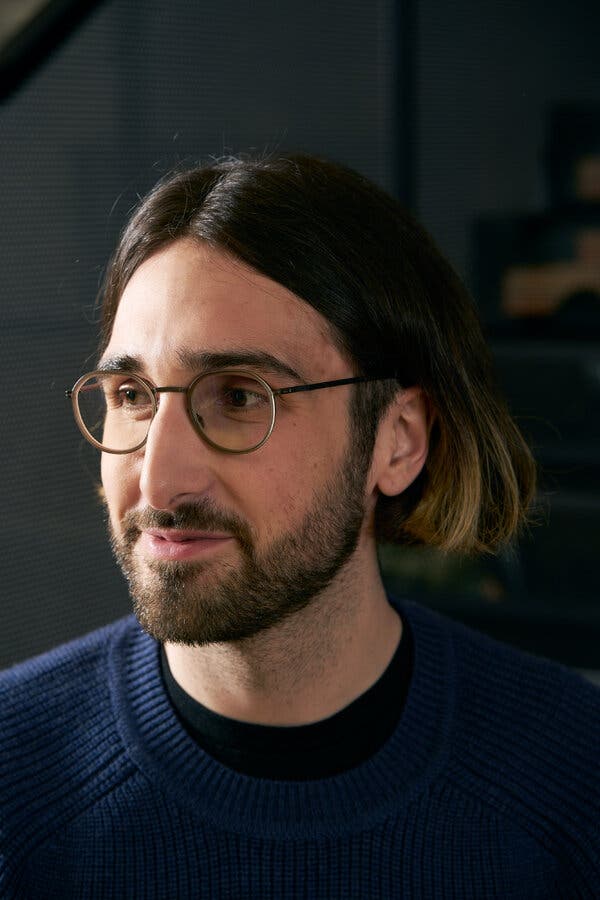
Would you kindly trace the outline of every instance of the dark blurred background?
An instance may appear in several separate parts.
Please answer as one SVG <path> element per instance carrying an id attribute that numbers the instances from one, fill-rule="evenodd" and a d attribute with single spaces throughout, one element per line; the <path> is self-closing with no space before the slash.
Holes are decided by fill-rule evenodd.
<path id="1" fill-rule="evenodd" d="M 95 488 L 99 460 L 78 435 L 64 391 L 90 363 L 98 334 L 95 299 L 104 266 L 136 198 L 174 165 L 237 152 L 303 149 L 352 165 L 400 198 L 415 211 L 475 294 L 512 410 L 532 444 L 541 468 L 538 523 L 518 544 L 496 559 L 465 559 L 424 550 L 382 548 L 382 565 L 391 589 L 406 593 L 512 643 L 592 673 L 600 670 L 599 550 L 600 546 L 600 60 L 600 5 L 589 0 L 514 2 L 459 0 L 451 4 L 424 0 L 303 0 L 144 0 L 4 0 L 0 12 L 0 106 L 2 263 L 0 277 L 3 550 L 0 566 L 2 601 L 0 667 L 24 658 L 129 612 L 126 587 L 111 558 Z"/>

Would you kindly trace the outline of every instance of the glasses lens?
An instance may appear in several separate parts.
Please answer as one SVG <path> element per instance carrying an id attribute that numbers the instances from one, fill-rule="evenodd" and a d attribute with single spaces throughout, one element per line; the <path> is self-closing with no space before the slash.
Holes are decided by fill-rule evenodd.
<path id="1" fill-rule="evenodd" d="M 223 449 L 241 452 L 253 449 L 262 443 L 270 433 L 274 421 L 275 407 L 273 394 L 265 383 L 245 373 L 223 372 L 203 376 L 195 385 L 190 398 L 190 412 L 199 430 L 215 445 Z"/>
<path id="2" fill-rule="evenodd" d="M 154 412 L 154 402 L 152 394 L 144 384 L 135 377 L 121 373 L 105 373 L 92 375 L 80 385 L 77 394 L 77 404 L 81 423 L 89 436 L 106 450 L 117 452 L 129 451 L 135 449 L 145 440 Z"/>

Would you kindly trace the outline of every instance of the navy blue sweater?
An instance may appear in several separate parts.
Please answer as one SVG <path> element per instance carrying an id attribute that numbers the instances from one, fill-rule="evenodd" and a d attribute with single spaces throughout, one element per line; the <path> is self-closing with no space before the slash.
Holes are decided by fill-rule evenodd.
<path id="1" fill-rule="evenodd" d="M 599 690 L 562 668 L 516 652 L 409 603 L 399 610 L 410 622 L 414 643 L 414 669 L 404 710 L 394 733 L 371 758 L 344 773 L 323 779 L 294 782 L 253 777 L 230 770 L 201 750 L 181 725 L 169 701 L 161 676 L 158 645 L 130 618 L 5 672 L 0 678 L 0 898 L 7 900 L 234 898 L 332 900 L 336 898 L 431 898 L 437 900 L 600 898 L 599 775 Z"/>

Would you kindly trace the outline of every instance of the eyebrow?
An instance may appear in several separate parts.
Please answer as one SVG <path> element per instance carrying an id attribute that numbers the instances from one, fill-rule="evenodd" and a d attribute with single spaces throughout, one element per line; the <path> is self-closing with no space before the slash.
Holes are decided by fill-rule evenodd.
<path id="1" fill-rule="evenodd" d="M 143 367 L 140 359 L 134 356 L 125 354 L 106 357 L 99 361 L 96 367 L 96 371 L 101 372 L 127 372 L 133 374 L 141 374 Z"/>
<path id="2" fill-rule="evenodd" d="M 177 357 L 180 364 L 185 369 L 200 374 L 207 371 L 243 366 L 287 377 L 293 380 L 306 383 L 306 379 L 288 363 L 267 352 L 242 348 L 225 351 L 213 351 L 207 350 L 197 351 L 184 348 L 177 351 Z M 141 375 L 145 371 L 142 358 L 128 354 L 107 356 L 98 363 L 97 371 L 104 372 L 118 371 Z"/>

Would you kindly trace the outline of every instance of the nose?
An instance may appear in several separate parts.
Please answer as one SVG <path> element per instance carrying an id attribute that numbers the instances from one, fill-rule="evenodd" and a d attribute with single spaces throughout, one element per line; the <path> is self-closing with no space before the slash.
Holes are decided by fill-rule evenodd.
<path id="1" fill-rule="evenodd" d="M 142 456 L 140 479 L 140 492 L 144 501 L 154 509 L 171 510 L 183 503 L 195 502 L 209 493 L 214 483 L 213 459 L 217 452 L 208 446 L 195 430 L 186 412 L 184 395 L 175 393 L 161 394 L 158 409 L 150 425 L 146 443 L 140 452 Z"/>

